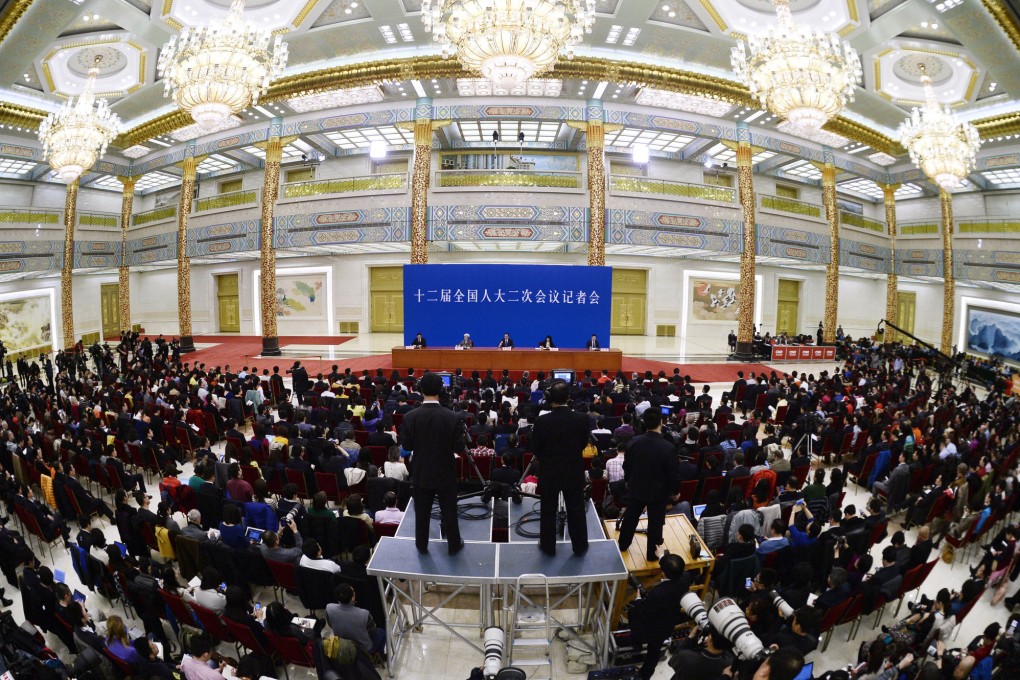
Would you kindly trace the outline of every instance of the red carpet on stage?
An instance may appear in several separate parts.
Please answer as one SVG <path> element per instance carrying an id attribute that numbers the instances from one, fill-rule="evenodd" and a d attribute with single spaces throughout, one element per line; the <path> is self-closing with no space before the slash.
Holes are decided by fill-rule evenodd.
<path id="1" fill-rule="evenodd" d="M 264 359 L 254 359 L 262 352 L 262 338 L 257 336 L 203 335 L 194 337 L 195 343 L 200 345 L 216 343 L 214 347 L 205 348 L 189 354 L 182 355 L 182 361 L 193 364 L 197 362 L 204 363 L 208 366 L 222 366 L 229 365 L 235 370 L 245 365 L 263 368 L 270 368 L 275 365 L 282 369 L 291 367 L 296 359 L 291 357 L 268 357 Z M 279 336 L 280 349 L 286 349 L 288 345 L 321 345 L 338 346 L 352 339 L 354 336 Z M 307 363 L 315 361 L 307 366 L 310 373 L 319 372 L 317 357 L 310 357 L 302 360 Z M 327 372 L 332 363 L 337 362 L 332 362 L 326 365 Z"/>
<path id="2" fill-rule="evenodd" d="M 763 364 L 753 363 L 746 364 L 729 362 L 689 364 L 671 363 L 624 356 L 622 370 L 626 373 L 651 371 L 656 375 L 660 370 L 666 372 L 667 376 L 672 376 L 674 368 L 679 368 L 681 375 L 690 375 L 694 383 L 720 383 L 731 382 L 736 379 L 738 371 L 743 371 L 746 377 L 752 370 L 756 373 L 775 371 L 782 376 L 782 369 L 774 369 Z M 329 362 L 336 363 L 342 368 L 350 368 L 356 372 L 381 368 L 388 374 L 393 368 L 390 355 L 382 354 L 345 360 Z M 437 367 L 415 366 L 416 374 L 427 368 L 434 369 L 452 369 L 456 367 Z"/>

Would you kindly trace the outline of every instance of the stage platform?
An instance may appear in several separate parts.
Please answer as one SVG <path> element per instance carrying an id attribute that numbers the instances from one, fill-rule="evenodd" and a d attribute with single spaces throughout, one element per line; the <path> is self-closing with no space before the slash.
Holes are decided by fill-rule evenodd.
<path id="1" fill-rule="evenodd" d="M 538 512 L 541 503 L 536 499 L 524 498 L 520 504 L 508 503 L 509 521 L 508 539 L 510 543 L 536 543 L 539 538 L 522 536 L 516 530 L 522 519 L 531 512 Z M 589 540 L 605 539 L 606 535 L 593 503 L 591 500 L 587 501 L 585 517 Z M 526 522 L 527 530 L 537 534 L 539 530 L 539 519 L 537 513 Z M 562 535 L 557 538 L 558 542 L 570 542 L 569 529 L 564 526 Z"/>
<path id="2" fill-rule="evenodd" d="M 488 505 L 488 512 L 489 516 L 478 519 L 460 519 L 461 538 L 466 542 L 491 542 L 493 525 L 493 501 L 489 500 Z M 399 538 L 409 538 L 413 540 L 415 535 L 415 505 L 413 497 L 408 502 L 406 510 L 395 535 Z M 440 527 L 442 521 L 436 516 L 439 512 L 438 502 L 434 506 L 434 515 L 430 520 L 430 540 L 434 541 L 442 539 Z M 480 507 L 468 508 L 468 506 L 479 506 L 483 504 L 481 498 L 462 499 L 458 504 L 458 508 L 474 513 L 484 513 L 484 509 Z"/>
<path id="3" fill-rule="evenodd" d="M 440 625 L 477 651 L 480 663 L 484 652 L 480 637 L 486 627 L 497 625 L 509 634 L 511 620 L 517 615 L 509 604 L 516 601 L 536 602 L 535 577 L 551 590 L 540 587 L 536 591 L 550 593 L 545 603 L 554 629 L 560 628 L 592 650 L 604 668 L 608 659 L 611 616 L 619 582 L 627 577 L 627 569 L 616 542 L 606 539 L 592 504 L 588 507 L 589 549 L 584 555 L 573 555 L 567 534 L 561 537 L 564 544 L 553 558 L 540 551 L 537 539 L 518 538 L 511 543 L 494 543 L 481 537 L 492 532 L 492 517 L 474 520 L 460 519 L 461 533 L 466 545 L 454 556 L 449 555 L 447 542 L 439 539 L 439 520 L 432 517 L 429 550 L 424 555 L 418 552 L 414 542 L 414 509 L 412 500 L 394 537 L 382 537 L 368 566 L 368 574 L 378 577 L 386 611 L 387 641 L 387 669 L 390 677 L 395 677 L 395 663 L 404 642 L 424 625 Z M 477 592 L 479 607 L 477 623 L 454 623 L 447 606 L 465 592 Z M 509 502 L 511 516 L 518 520 L 539 501 L 527 498 L 519 505 Z M 438 604 L 425 605 L 425 595 L 431 593 L 439 598 Z M 461 505 L 481 502 L 479 498 L 461 500 Z M 591 633 L 592 643 L 580 638 L 581 632 Z M 457 629 L 474 629 L 470 638 Z"/>
<path id="4" fill-rule="evenodd" d="M 502 350 L 495 348 L 474 348 L 467 350 L 457 350 L 450 347 L 418 349 L 408 349 L 404 347 L 394 347 L 391 351 L 392 367 L 453 371 L 459 367 L 465 371 L 480 370 L 540 370 L 569 369 L 579 373 L 589 369 L 596 375 L 605 369 L 613 374 L 622 369 L 623 355 L 619 349 L 592 351 L 581 349 L 562 349 L 552 350 L 524 349 Z"/>

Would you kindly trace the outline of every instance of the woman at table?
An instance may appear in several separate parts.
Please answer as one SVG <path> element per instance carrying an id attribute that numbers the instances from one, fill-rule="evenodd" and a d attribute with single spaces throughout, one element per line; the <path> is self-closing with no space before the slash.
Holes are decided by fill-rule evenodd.
<path id="1" fill-rule="evenodd" d="M 427 344 L 424 338 L 421 333 L 418 333 L 413 340 L 410 346 L 415 349 L 423 349 L 427 348 Z"/>
<path id="2" fill-rule="evenodd" d="M 547 335 L 544 340 L 540 343 L 539 348 L 542 349 L 546 349 L 546 350 L 555 348 L 556 346 L 553 340 L 550 335 Z"/>

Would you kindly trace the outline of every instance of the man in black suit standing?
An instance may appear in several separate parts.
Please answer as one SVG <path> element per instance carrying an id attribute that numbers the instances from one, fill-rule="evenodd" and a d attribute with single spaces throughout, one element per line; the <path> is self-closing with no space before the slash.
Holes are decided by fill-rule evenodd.
<path id="1" fill-rule="evenodd" d="M 539 461 L 540 497 L 540 549 L 548 555 L 554 557 L 556 549 L 556 527 L 559 494 L 563 492 L 568 528 L 574 553 L 579 556 L 588 550 L 587 526 L 585 520 L 583 450 L 590 441 L 591 425 L 589 417 L 585 414 L 573 411 L 567 407 L 570 386 L 564 381 L 556 381 L 548 388 L 545 405 L 552 410 L 535 421 L 530 441 L 531 449 Z"/>
<path id="2" fill-rule="evenodd" d="M 646 433 L 631 441 L 623 466 L 628 500 L 618 539 L 621 552 L 626 552 L 629 548 L 641 515 L 647 507 L 647 540 L 646 557 L 648 561 L 658 561 L 657 548 L 663 541 L 663 529 L 665 521 L 666 502 L 676 492 L 681 478 L 675 447 L 661 436 L 661 411 L 649 407 L 641 416 Z"/>
<path id="3" fill-rule="evenodd" d="M 586 349 L 591 350 L 595 350 L 600 349 L 600 345 L 596 334 L 592 334 L 590 339 L 586 345 Z"/>
<path id="4" fill-rule="evenodd" d="M 297 361 L 292 368 L 286 371 L 292 374 L 292 380 L 293 390 L 297 397 L 299 407 L 301 404 L 303 396 L 310 388 L 310 382 L 307 371 L 302 365 L 300 361 Z"/>
<path id="5" fill-rule="evenodd" d="M 443 386 L 441 377 L 434 373 L 426 373 L 421 379 L 419 387 L 423 396 L 422 405 L 406 414 L 402 423 L 400 439 L 402 448 L 412 451 L 410 472 L 415 506 L 415 541 L 418 551 L 423 554 L 428 552 L 430 516 L 434 501 L 438 497 L 441 513 L 441 522 L 451 556 L 458 553 L 464 545 L 460 535 L 457 513 L 457 486 L 455 453 L 465 451 L 466 432 L 463 420 L 454 412 L 440 405 L 439 396 Z"/>

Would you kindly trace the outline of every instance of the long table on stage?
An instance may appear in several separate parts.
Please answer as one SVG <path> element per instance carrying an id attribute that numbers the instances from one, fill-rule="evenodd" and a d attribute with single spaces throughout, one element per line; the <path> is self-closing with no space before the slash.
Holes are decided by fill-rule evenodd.
<path id="1" fill-rule="evenodd" d="M 580 372 L 585 370 L 617 372 L 622 368 L 622 350 L 616 349 L 591 351 L 582 349 L 562 349 L 554 350 L 524 349 L 502 350 L 495 348 L 478 348 L 459 350 L 449 347 L 418 349 L 408 349 L 404 347 L 394 347 L 391 353 L 393 367 L 439 370 L 452 370 L 458 368 L 465 370 L 537 370 L 570 369 Z"/>

